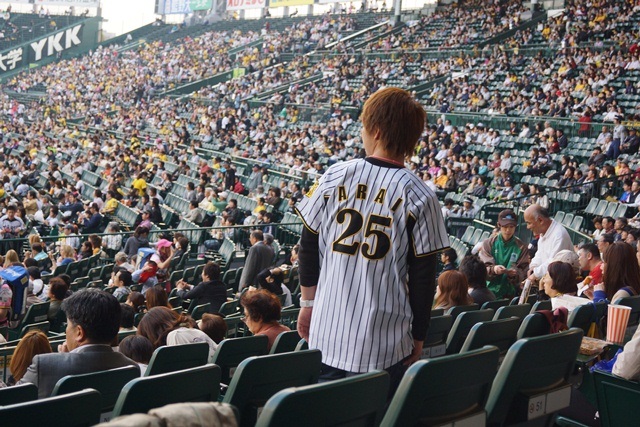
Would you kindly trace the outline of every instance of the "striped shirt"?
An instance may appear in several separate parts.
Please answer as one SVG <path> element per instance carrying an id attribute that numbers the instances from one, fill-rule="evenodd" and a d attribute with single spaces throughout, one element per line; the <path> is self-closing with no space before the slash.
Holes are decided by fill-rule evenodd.
<path id="1" fill-rule="evenodd" d="M 426 256 L 450 246 L 438 200 L 433 192 L 415 175 L 405 168 L 394 167 L 388 163 L 372 158 L 352 160 L 332 166 L 321 178 L 317 187 L 304 197 L 299 206 L 299 213 L 308 230 L 318 236 L 320 271 L 309 335 L 309 347 L 322 350 L 323 363 L 350 372 L 362 372 L 389 367 L 411 354 L 413 343 L 411 328 L 413 313 L 409 302 L 408 281 L 408 255 Z"/>

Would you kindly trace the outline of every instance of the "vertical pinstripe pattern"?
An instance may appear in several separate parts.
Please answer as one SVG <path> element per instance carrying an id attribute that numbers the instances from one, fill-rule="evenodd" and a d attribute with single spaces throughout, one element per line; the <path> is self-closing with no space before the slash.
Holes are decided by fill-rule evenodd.
<path id="1" fill-rule="evenodd" d="M 406 169 L 381 167 L 360 159 L 333 165 L 323 176 L 315 192 L 301 201 L 299 211 L 304 222 L 313 231 L 319 234 L 320 275 L 310 330 L 309 345 L 322 351 L 323 363 L 350 372 L 362 372 L 389 367 L 410 354 L 413 344 L 410 332 L 412 317 L 407 288 L 407 256 L 412 249 L 418 257 L 450 246 L 439 204 L 435 195 L 421 180 Z M 346 215 L 342 224 L 335 218 L 342 209 L 351 209 L 360 212 L 364 225 L 354 234 L 347 237 L 343 235 L 353 220 L 352 215 Z M 335 241 L 348 247 L 358 243 L 358 251 L 353 255 L 334 250 Z M 368 192 L 364 200 L 355 198 L 359 184 L 366 184 Z M 381 232 L 389 236 L 390 244 L 386 254 L 381 251 Z M 411 215 L 416 221 L 411 237 L 408 235 L 407 222 Z M 383 187 L 386 191 L 383 203 L 373 201 Z M 367 243 L 370 254 L 379 255 L 379 259 L 369 259 L 363 255 Z M 346 200 L 339 200 L 339 186 L 344 186 L 347 194 Z M 388 227 L 378 222 L 382 218 L 392 218 Z M 391 208 L 399 198 L 403 199 L 394 213 Z M 414 248 L 409 248 L 413 240 Z"/>

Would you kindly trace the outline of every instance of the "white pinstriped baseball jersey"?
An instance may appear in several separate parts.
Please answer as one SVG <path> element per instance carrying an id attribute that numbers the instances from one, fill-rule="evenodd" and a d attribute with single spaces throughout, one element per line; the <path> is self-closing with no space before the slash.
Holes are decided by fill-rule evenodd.
<path id="1" fill-rule="evenodd" d="M 412 313 L 407 289 L 408 269 L 407 258 L 409 250 L 413 250 L 416 256 L 426 256 L 449 246 L 449 240 L 438 201 L 434 193 L 416 176 L 407 169 L 382 166 L 364 159 L 358 159 L 331 166 L 321 178 L 317 187 L 304 197 L 299 206 L 299 213 L 307 228 L 319 236 L 320 273 L 310 328 L 309 347 L 322 350 L 323 363 L 336 368 L 352 372 L 362 372 L 386 368 L 398 362 L 411 353 L 413 345 L 411 334 Z"/>

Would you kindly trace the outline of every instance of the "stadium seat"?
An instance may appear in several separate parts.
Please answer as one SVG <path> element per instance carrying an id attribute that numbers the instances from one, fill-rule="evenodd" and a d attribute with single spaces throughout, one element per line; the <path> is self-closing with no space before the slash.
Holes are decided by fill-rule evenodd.
<path id="1" fill-rule="evenodd" d="M 7 387 L 0 388 L 0 406 L 6 406 L 36 400 L 38 399 L 38 389 L 34 384 L 30 383 L 18 385 Z"/>
<path id="2" fill-rule="evenodd" d="M 567 322 L 567 326 L 570 328 L 575 328 L 582 329 L 584 334 L 587 334 L 591 324 L 594 319 L 595 309 L 595 303 L 587 303 L 577 307 L 573 309 L 569 315 Z"/>
<path id="3" fill-rule="evenodd" d="M 493 320 L 498 320 L 513 317 L 518 317 L 521 321 L 530 313 L 531 309 L 531 305 L 527 303 L 519 305 L 511 305 L 502 307 L 498 309 L 495 313 Z"/>
<path id="4" fill-rule="evenodd" d="M 21 426 L 74 427 L 85 427 L 97 424 L 100 419 L 101 398 L 98 391 L 90 389 L 86 389 L 81 391 L 69 394 L 16 404 L 0 407 L 0 417 L 3 425 L 12 426 Z"/>
<path id="5" fill-rule="evenodd" d="M 300 342 L 301 338 L 297 331 L 289 331 L 280 333 L 274 342 L 270 351 L 270 354 L 277 354 L 295 351 L 297 344 Z"/>
<path id="6" fill-rule="evenodd" d="M 626 306 L 631 307 L 632 310 L 630 316 L 628 326 L 634 326 L 639 324 L 640 318 L 640 296 L 632 296 L 623 298 L 618 301 L 614 301 L 614 304 L 622 305 Z"/>
<path id="7" fill-rule="evenodd" d="M 217 401 L 220 385 L 220 368 L 211 364 L 194 368 L 134 379 L 125 386 L 119 396 L 113 412 L 113 418 L 122 415 L 137 413 L 145 413 L 152 409 L 173 403 L 194 402 L 204 402 Z M 177 384 L 181 387 L 176 389 Z"/>
<path id="8" fill-rule="evenodd" d="M 221 382 L 228 385 L 236 367 L 244 360 L 249 357 L 256 356 L 261 356 L 267 354 L 268 338 L 264 335 L 258 335 L 256 336 L 226 339 L 220 342 L 215 352 L 212 362 L 221 367 Z"/>
<path id="9" fill-rule="evenodd" d="M 237 299 L 232 301 L 228 301 L 222 304 L 219 310 L 219 314 L 221 314 L 225 316 L 231 316 L 239 312 L 239 300 Z"/>
<path id="10" fill-rule="evenodd" d="M 192 311 L 191 312 L 191 316 L 195 321 L 200 320 L 205 313 L 209 313 L 211 305 L 211 303 L 205 303 L 207 304 L 202 304 L 194 307 Z"/>
<path id="11" fill-rule="evenodd" d="M 288 388 L 279 392 L 267 401 L 256 423 L 256 427 L 275 427 L 299 425 L 303 423 L 306 427 L 335 427 L 348 425 L 369 426 L 378 425 L 383 416 L 389 385 L 389 374 L 383 371 L 375 371 L 339 380 L 309 386 Z"/>
<path id="12" fill-rule="evenodd" d="M 492 309 L 495 311 L 501 307 L 503 307 L 509 305 L 510 300 L 508 299 L 499 299 L 501 300 L 488 301 L 484 303 L 483 304 L 481 308 L 482 309 Z"/>
<path id="13" fill-rule="evenodd" d="M 429 328 L 423 346 L 422 358 L 431 358 L 444 355 L 446 352 L 446 344 L 447 338 L 451 330 L 453 323 L 453 317 L 449 315 L 442 315 L 442 316 L 431 317 Z"/>
<path id="14" fill-rule="evenodd" d="M 573 372 L 583 335 L 580 329 L 571 329 L 564 332 L 531 338 L 525 338 L 518 341 L 507 352 L 493 383 L 486 407 L 488 426 L 510 425 L 536 420 L 538 425 L 551 425 L 551 421 L 559 410 L 569 406 L 572 386 L 567 382 Z M 530 422 L 525 425 L 534 425 Z"/>
<path id="15" fill-rule="evenodd" d="M 552 305 L 550 300 L 545 300 L 541 301 L 538 301 L 534 303 L 531 309 L 531 313 L 534 313 L 535 311 L 542 310 L 550 310 L 552 309 Z"/>
<path id="16" fill-rule="evenodd" d="M 533 304 L 537 301 L 538 297 L 536 293 L 532 293 L 527 296 L 527 298 L 525 302 L 529 304 Z M 518 305 L 519 303 L 519 298 L 521 297 L 514 297 L 511 301 L 509 305 Z"/>
<path id="17" fill-rule="evenodd" d="M 469 311 L 474 311 L 479 310 L 479 305 L 477 304 L 469 304 L 471 305 L 461 306 L 456 306 L 449 308 L 446 312 L 447 315 L 451 315 L 455 321 L 459 314 Z"/>
<path id="18" fill-rule="evenodd" d="M 476 323 L 493 320 L 494 310 L 487 309 L 485 310 L 478 310 L 461 313 L 455 320 L 446 341 L 446 354 L 454 354 L 459 353 L 465 340 L 471 329 Z"/>
<path id="19" fill-rule="evenodd" d="M 146 377 L 170 372 L 192 368 L 204 365 L 209 362 L 209 345 L 205 342 L 195 342 L 197 343 L 184 344 L 172 346 L 164 346 L 157 348 L 154 352 L 144 375 Z"/>
<path id="20" fill-rule="evenodd" d="M 503 355 L 517 339 L 517 334 L 521 321 L 516 318 L 509 318 L 478 323 L 473 326 L 463 344 L 460 353 L 478 349 L 488 345 L 497 347 Z"/>
<path id="21" fill-rule="evenodd" d="M 295 351 L 300 351 L 309 349 L 309 346 L 306 340 L 305 339 L 301 339 L 296 346 Z"/>
<path id="22" fill-rule="evenodd" d="M 484 407 L 498 367 L 499 352 L 497 348 L 488 346 L 477 350 L 425 361 L 419 361 L 408 368 L 381 423 L 381 427 L 397 427 L 421 425 L 458 425 L 484 425 L 486 418 Z"/>
<path id="23" fill-rule="evenodd" d="M 23 330 L 26 326 L 47 321 L 50 304 L 49 302 L 43 302 L 45 303 L 34 304 L 30 306 L 25 315 L 15 328 L 9 329 L 8 341 L 11 341 L 19 338 L 24 335 Z"/>
<path id="24" fill-rule="evenodd" d="M 137 367 L 130 366 L 110 370 L 78 375 L 69 375 L 62 378 L 56 383 L 51 395 L 56 396 L 68 394 L 90 388 L 99 391 L 101 398 L 101 410 L 102 414 L 112 411 L 120 393 L 126 384 L 133 379 L 140 377 L 140 369 Z"/>
<path id="25" fill-rule="evenodd" d="M 636 411 L 629 408 L 636 408 L 640 402 L 640 385 L 638 382 L 630 381 L 599 371 L 594 371 L 593 376 L 595 384 L 600 421 L 602 427 L 612 427 L 636 425 L 638 421 Z"/>
<path id="26" fill-rule="evenodd" d="M 252 357 L 246 359 L 238 366 L 222 402 L 232 405 L 240 411 L 240 426 L 246 427 L 255 425 L 257 417 L 257 409 L 261 407 L 276 393 L 288 387 L 298 387 L 317 383 L 321 368 L 321 352 L 317 349 L 272 355 Z"/>
<path id="27" fill-rule="evenodd" d="M 431 312 L 430 318 L 441 316 L 445 314 L 445 310 L 443 309 L 432 309 Z"/>

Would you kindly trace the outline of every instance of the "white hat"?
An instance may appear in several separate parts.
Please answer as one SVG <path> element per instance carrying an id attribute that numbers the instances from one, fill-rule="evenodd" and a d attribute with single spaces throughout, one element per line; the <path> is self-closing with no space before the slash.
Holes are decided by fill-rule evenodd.
<path id="1" fill-rule="evenodd" d="M 570 264 L 576 273 L 576 275 L 579 274 L 580 270 L 579 258 L 576 252 L 571 250 L 560 250 L 553 258 L 552 262 L 558 261 Z"/>
<path id="2" fill-rule="evenodd" d="M 169 333 L 166 340 L 168 346 L 205 342 L 209 345 L 209 363 L 212 359 L 217 348 L 217 344 L 206 334 L 198 329 L 190 328 L 180 328 Z"/>

